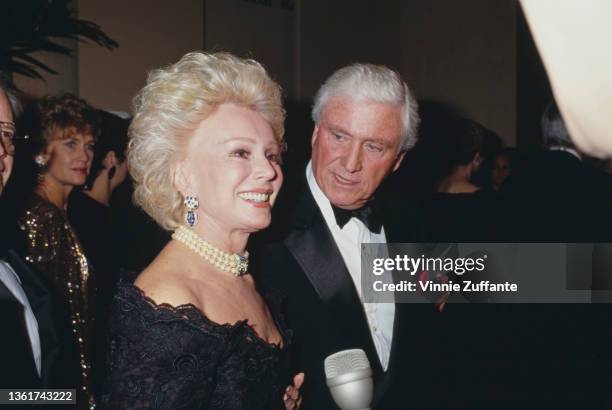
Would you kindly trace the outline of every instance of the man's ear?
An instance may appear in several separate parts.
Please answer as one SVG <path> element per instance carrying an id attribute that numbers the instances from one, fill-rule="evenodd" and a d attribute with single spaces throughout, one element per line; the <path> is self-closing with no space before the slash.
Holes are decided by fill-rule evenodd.
<path id="1" fill-rule="evenodd" d="M 398 171 L 397 170 L 401 164 L 405 156 L 406 152 L 407 151 L 401 151 L 398 155 L 395 161 L 392 172 Z"/>
<path id="2" fill-rule="evenodd" d="M 472 160 L 473 167 L 476 171 L 479 168 L 482 163 L 482 158 L 480 154 L 480 153 L 477 152 L 474 156 Z"/>
<path id="3" fill-rule="evenodd" d="M 319 129 L 318 125 L 315 125 L 312 135 L 311 140 L 311 147 L 314 146 L 315 143 L 318 137 Z"/>

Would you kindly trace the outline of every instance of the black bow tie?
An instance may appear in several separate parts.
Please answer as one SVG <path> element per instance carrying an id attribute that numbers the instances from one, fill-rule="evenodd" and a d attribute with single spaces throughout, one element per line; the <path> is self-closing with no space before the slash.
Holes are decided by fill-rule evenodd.
<path id="1" fill-rule="evenodd" d="M 363 207 L 355 210 L 346 210 L 338 207 L 332 204 L 332 207 L 337 225 L 342 229 L 350 219 L 354 217 L 362 221 L 367 228 L 372 232 L 379 234 L 381 231 L 382 225 L 382 221 L 381 221 L 375 205 L 371 203 Z"/>

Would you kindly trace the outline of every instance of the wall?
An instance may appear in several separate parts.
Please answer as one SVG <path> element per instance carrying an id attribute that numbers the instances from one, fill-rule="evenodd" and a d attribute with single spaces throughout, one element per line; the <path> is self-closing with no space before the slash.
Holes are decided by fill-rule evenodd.
<path id="1" fill-rule="evenodd" d="M 402 72 L 416 90 L 419 97 L 453 104 L 460 108 L 469 116 L 498 133 L 507 144 L 514 145 L 516 140 L 516 1 L 466 0 L 459 1 L 437 0 L 413 0 L 408 2 L 402 2 L 401 47 L 401 62 Z"/>
<path id="2" fill-rule="evenodd" d="M 390 65 L 399 70 L 400 64 L 400 0 L 388 0 L 383 2 L 371 0 L 339 0 L 335 1 L 317 0 L 305 0 L 298 3 L 300 10 L 299 56 L 301 68 L 299 97 L 308 99 L 312 97 L 325 79 L 340 67 L 355 62 L 366 62 Z"/>
<path id="3" fill-rule="evenodd" d="M 240 0 L 205 0 L 205 34 L 206 50 L 211 51 L 229 51 L 239 56 L 252 58 L 263 64 L 275 80 L 279 82 L 287 95 L 293 94 L 294 72 L 294 27 L 295 11 L 281 7 L 280 0 L 270 1 L 270 5 L 251 3 Z"/>
<path id="4" fill-rule="evenodd" d="M 377 1 L 373 0 L 276 0 L 256 1 L 234 0 L 142 0 L 118 1 L 78 0 L 79 17 L 96 22 L 121 45 L 113 51 L 82 43 L 78 45 L 78 60 L 55 56 L 54 66 L 63 74 L 46 83 L 28 81 L 27 87 L 37 95 L 67 91 L 78 93 L 99 108 L 128 111 L 134 94 L 144 85 L 147 70 L 177 61 L 185 52 L 200 49 L 229 51 L 261 61 L 281 84 L 289 101 L 308 103 L 322 82 L 337 68 L 358 61 L 386 64 L 398 69 L 420 98 L 456 105 L 468 115 L 498 133 L 510 146 L 516 142 L 517 81 L 516 40 L 517 4 L 511 1 L 469 0 L 456 1 L 446 0 Z"/>
<path id="5" fill-rule="evenodd" d="M 131 106 L 131 100 L 138 90 L 145 84 L 146 72 L 154 68 L 175 62 L 188 51 L 203 49 L 203 0 L 131 0 L 127 1 L 115 0 L 79 0 L 79 18 L 96 22 L 108 35 L 119 43 L 120 47 L 112 51 L 96 46 L 79 44 L 78 84 L 80 95 L 97 107 L 110 110 L 129 111 Z"/>

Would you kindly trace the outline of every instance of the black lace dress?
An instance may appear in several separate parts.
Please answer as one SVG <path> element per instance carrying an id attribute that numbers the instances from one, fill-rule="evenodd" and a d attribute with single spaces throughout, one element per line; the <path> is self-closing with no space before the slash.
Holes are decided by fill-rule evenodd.
<path id="1" fill-rule="evenodd" d="M 110 349 L 110 377 L 102 402 L 103 408 L 116 409 L 227 409 L 283 409 L 282 396 L 291 379 L 290 374 L 283 369 L 283 357 L 292 334 L 286 328 L 278 313 L 280 305 L 278 298 L 266 298 L 284 342 L 283 347 L 268 343 L 260 338 L 246 320 L 224 325 L 214 323 L 204 316 L 198 308 L 190 304 L 173 307 L 166 304 L 157 305 L 143 294 L 141 290 L 131 284 L 121 283 L 115 297 L 110 323 L 111 344 Z"/>

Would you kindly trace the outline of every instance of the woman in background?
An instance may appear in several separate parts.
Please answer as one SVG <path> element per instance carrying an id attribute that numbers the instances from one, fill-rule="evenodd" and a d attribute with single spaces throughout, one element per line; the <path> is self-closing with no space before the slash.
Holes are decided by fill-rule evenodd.
<path id="1" fill-rule="evenodd" d="M 432 154 L 439 165 L 440 176 L 432 187 L 433 192 L 424 197 L 424 207 L 428 228 L 434 241 L 485 242 L 492 240 L 500 233 L 500 220 L 503 216 L 500 204 L 494 192 L 480 187 L 474 178 L 483 161 L 487 160 L 493 150 L 499 143 L 499 137 L 476 122 L 465 118 L 458 118 L 447 123 L 444 134 L 440 135 L 436 151 Z"/>
<path id="2" fill-rule="evenodd" d="M 68 216 L 96 276 L 95 339 L 100 342 L 92 346 L 92 383 L 96 388 L 101 385 L 104 378 L 109 307 L 118 281 L 118 271 L 115 257 L 120 237 L 114 235 L 115 221 L 111 199 L 116 188 L 125 181 L 127 174 L 127 163 L 126 159 L 128 120 L 102 110 L 97 112 L 100 119 L 100 132 L 97 138 L 91 168 L 84 189 L 74 189 L 69 199 Z"/>
<path id="3" fill-rule="evenodd" d="M 25 259 L 50 280 L 57 295 L 65 302 L 74 339 L 80 367 L 80 385 L 77 389 L 78 407 L 83 409 L 96 407 L 91 384 L 91 349 L 94 314 L 94 302 L 95 286 L 90 266 L 79 241 L 67 217 L 68 198 L 73 188 L 84 185 L 91 166 L 98 126 L 97 112 L 83 100 L 67 93 L 59 97 L 46 97 L 38 103 L 36 119 L 30 137 L 34 161 L 39 169 L 38 182 L 32 195 L 26 203 L 24 215 L 20 218 L 19 225 L 26 236 L 27 244 Z"/>
<path id="4" fill-rule="evenodd" d="M 204 409 L 291 409 L 299 407 L 298 389 L 303 381 L 303 374 L 294 377 L 295 386 L 283 388 L 292 380 L 282 366 L 290 337 L 279 311 L 279 301 L 271 295 L 260 295 L 248 270 L 248 254 L 245 248 L 250 234 L 267 227 L 271 221 L 271 209 L 282 183 L 280 163 L 285 114 L 281 104 L 281 90 L 259 63 L 225 54 L 188 53 L 175 65 L 151 72 L 145 87 L 135 99 L 135 115 L 131 125 L 128 163 L 135 185 L 135 201 L 165 229 L 174 231 L 173 238 L 133 283 L 120 283 L 111 318 L 110 376 L 109 391 L 102 400 L 109 408 Z"/>

